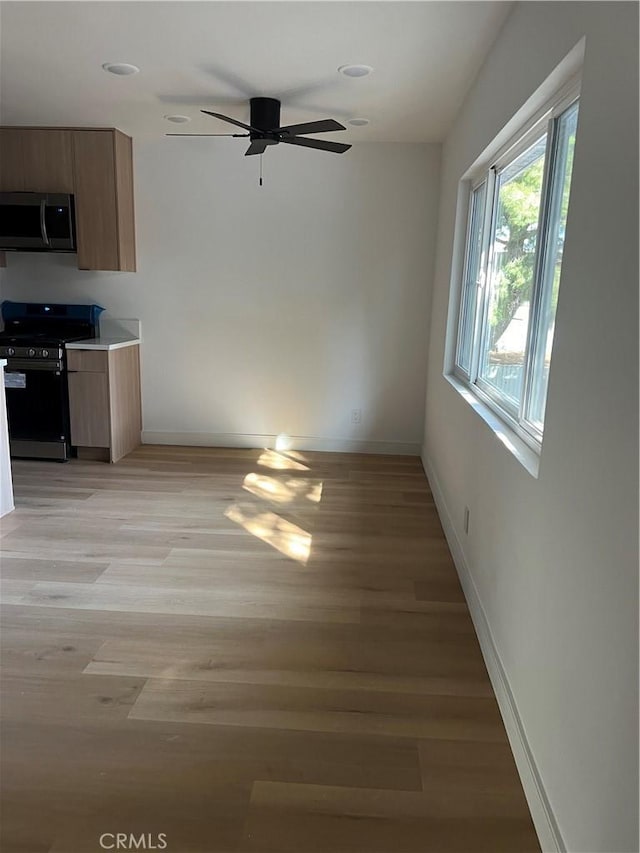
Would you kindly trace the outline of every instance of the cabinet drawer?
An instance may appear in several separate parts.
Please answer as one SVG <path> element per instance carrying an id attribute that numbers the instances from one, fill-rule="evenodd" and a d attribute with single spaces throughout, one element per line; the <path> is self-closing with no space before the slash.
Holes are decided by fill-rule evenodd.
<path id="1" fill-rule="evenodd" d="M 75 371 L 99 373 L 108 373 L 108 351 L 93 350 L 79 350 L 71 349 L 67 351 L 67 362 L 69 371 Z"/>

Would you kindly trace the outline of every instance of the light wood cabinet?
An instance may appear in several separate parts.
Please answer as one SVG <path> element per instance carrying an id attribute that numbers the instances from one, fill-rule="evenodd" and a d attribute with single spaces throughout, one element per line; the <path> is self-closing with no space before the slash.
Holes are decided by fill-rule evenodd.
<path id="1" fill-rule="evenodd" d="M 135 345 L 108 351 L 71 349 L 67 352 L 69 400 L 71 424 L 71 444 L 77 448 L 79 457 L 89 455 L 115 462 L 140 445 L 141 429 L 140 376 L 139 363 L 139 346 Z"/>
<path id="2" fill-rule="evenodd" d="M 106 372 L 98 374 L 78 371 L 68 374 L 71 427 L 71 438 L 73 446 L 110 448 L 111 436 L 109 418 L 109 389 L 108 376 Z"/>
<path id="3" fill-rule="evenodd" d="M 6 128 L 0 128 L 0 191 L 25 191 L 25 175 L 24 160 L 21 147 L 24 132 L 20 129 Z"/>
<path id="4" fill-rule="evenodd" d="M 72 158 L 71 132 L 67 130 L 18 128 L 2 128 L 0 132 L 0 191 L 25 191 L 73 193 L 74 189 Z"/>
<path id="5" fill-rule="evenodd" d="M 6 128 L 0 128 L 0 191 L 68 192 L 74 194 L 75 202 L 78 265 L 79 269 L 136 271 L 132 144 L 130 137 L 115 129 L 33 128 Z"/>
<path id="6" fill-rule="evenodd" d="M 131 139 L 117 130 L 82 130 L 73 132 L 74 177 L 78 255 L 78 268 L 86 269 L 135 271 L 136 267 L 134 230 L 133 185 Z"/>

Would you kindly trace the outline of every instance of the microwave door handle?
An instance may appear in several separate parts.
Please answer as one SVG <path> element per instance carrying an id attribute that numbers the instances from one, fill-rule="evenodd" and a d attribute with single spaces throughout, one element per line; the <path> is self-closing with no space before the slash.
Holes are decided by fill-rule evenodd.
<path id="1" fill-rule="evenodd" d="M 42 240 L 47 247 L 50 247 L 50 243 L 47 232 L 46 227 L 45 211 L 46 207 L 46 199 L 42 199 L 40 202 L 40 224 Z"/>

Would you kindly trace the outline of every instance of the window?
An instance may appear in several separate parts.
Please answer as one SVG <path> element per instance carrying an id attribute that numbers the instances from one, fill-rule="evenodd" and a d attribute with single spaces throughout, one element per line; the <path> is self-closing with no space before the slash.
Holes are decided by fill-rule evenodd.
<path id="1" fill-rule="evenodd" d="M 578 97 L 575 89 L 552 106 L 524 132 L 511 139 L 496 159 L 471 175 L 454 373 L 468 385 L 535 449 L 541 445 L 567 214 L 578 113 Z"/>

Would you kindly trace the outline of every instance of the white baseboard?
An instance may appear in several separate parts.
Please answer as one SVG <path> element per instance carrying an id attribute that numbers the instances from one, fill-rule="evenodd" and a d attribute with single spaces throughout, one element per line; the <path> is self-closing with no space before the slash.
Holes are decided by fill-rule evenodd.
<path id="1" fill-rule="evenodd" d="M 275 448 L 278 436 L 262 434 L 177 432 L 146 430 L 142 432 L 142 444 L 191 446 L 250 448 Z M 420 456 L 421 447 L 419 443 L 335 438 L 325 438 L 313 436 L 286 436 L 286 446 L 280 449 L 399 455 Z"/>
<path id="2" fill-rule="evenodd" d="M 421 457 L 441 521 L 470 611 L 484 659 L 503 719 L 516 764 L 542 849 L 546 853 L 566 853 L 566 848 L 546 793 L 518 711 L 515 699 L 493 638 L 490 626 L 444 497 L 443 491 L 434 468 L 424 450 Z"/>

